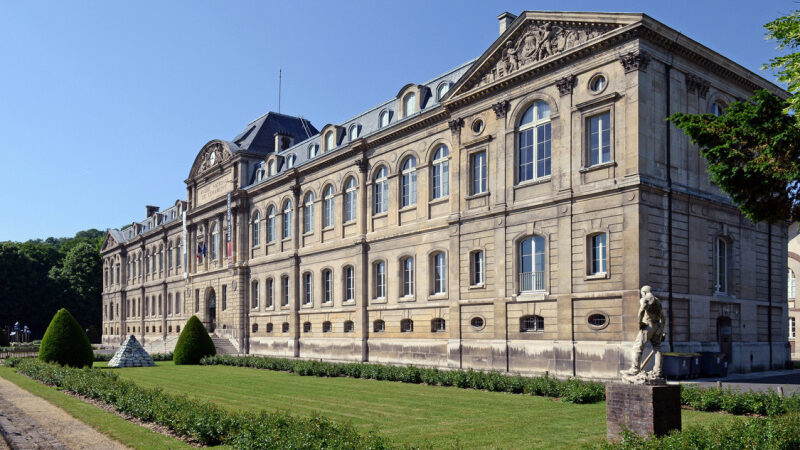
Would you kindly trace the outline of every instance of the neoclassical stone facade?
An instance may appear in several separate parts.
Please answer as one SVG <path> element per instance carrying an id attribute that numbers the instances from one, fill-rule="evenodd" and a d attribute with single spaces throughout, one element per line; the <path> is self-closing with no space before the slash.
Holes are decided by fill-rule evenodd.
<path id="1" fill-rule="evenodd" d="M 104 243 L 103 340 L 113 346 L 132 333 L 151 351 L 173 347 L 183 323 L 196 314 L 217 337 L 240 353 L 480 369 L 613 379 L 627 363 L 626 343 L 635 336 L 639 286 L 650 285 L 668 310 L 666 349 L 728 351 L 733 369 L 747 371 L 786 363 L 787 304 L 784 299 L 787 226 L 749 223 L 709 179 L 698 151 L 680 131 L 668 126 L 665 117 L 672 112 L 714 112 L 760 88 L 785 95 L 777 86 L 643 14 L 527 12 L 500 15 L 500 36 L 480 57 L 425 83 L 404 85 L 395 97 L 343 123 L 316 128 L 303 119 L 268 112 L 230 141 L 212 140 L 200 150 L 186 180 L 188 198 L 163 211 L 148 206 L 147 218 L 121 230 L 109 230 Z"/>
<path id="2" fill-rule="evenodd" d="M 799 224 L 796 222 L 790 225 L 788 234 L 789 238 L 788 249 L 787 295 L 788 317 L 788 325 L 786 329 L 791 352 L 791 356 L 793 360 L 800 360 L 800 350 L 797 345 L 797 325 L 800 320 L 800 310 L 798 303 L 797 276 L 800 275 L 800 233 Z"/>

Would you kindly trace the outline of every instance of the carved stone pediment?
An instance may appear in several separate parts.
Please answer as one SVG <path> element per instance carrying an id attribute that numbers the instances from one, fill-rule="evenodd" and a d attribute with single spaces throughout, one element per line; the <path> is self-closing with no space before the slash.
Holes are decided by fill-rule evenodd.
<path id="1" fill-rule="evenodd" d="M 224 141 L 214 140 L 205 145 L 196 158 L 191 170 L 189 179 L 194 178 L 207 172 L 230 159 L 233 155 Z"/>
<path id="2" fill-rule="evenodd" d="M 610 25 L 563 23 L 556 22 L 532 21 L 522 27 L 508 40 L 502 44 L 498 61 L 483 74 L 478 85 L 485 85 L 512 74 L 530 65 L 556 56 L 570 49 L 581 45 L 613 29 Z"/>

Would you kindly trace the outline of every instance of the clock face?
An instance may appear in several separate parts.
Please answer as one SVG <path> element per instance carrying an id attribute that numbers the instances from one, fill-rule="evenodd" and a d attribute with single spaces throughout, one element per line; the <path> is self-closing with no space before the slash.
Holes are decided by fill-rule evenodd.
<path id="1" fill-rule="evenodd" d="M 214 152 L 212 152 L 209 158 L 209 162 L 212 166 L 215 163 L 216 159 L 216 153 Z"/>

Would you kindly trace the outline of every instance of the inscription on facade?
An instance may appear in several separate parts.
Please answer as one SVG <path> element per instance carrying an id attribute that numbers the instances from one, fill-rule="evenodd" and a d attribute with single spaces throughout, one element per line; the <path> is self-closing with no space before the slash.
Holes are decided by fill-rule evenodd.
<path id="1" fill-rule="evenodd" d="M 211 201 L 224 195 L 232 189 L 232 182 L 233 180 L 232 173 L 229 172 L 222 177 L 204 186 L 198 188 L 197 193 L 197 204 L 202 205 Z"/>

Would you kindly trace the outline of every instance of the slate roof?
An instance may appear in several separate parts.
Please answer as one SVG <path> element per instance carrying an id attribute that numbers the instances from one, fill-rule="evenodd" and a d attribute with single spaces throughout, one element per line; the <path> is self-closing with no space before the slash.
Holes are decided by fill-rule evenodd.
<path id="1" fill-rule="evenodd" d="M 273 112 L 268 112 L 247 125 L 244 130 L 232 139 L 230 147 L 232 152 L 243 151 L 265 155 L 274 151 L 275 133 L 287 134 L 293 136 L 296 141 L 302 141 L 313 135 L 318 134 L 318 130 L 306 119 Z"/>

